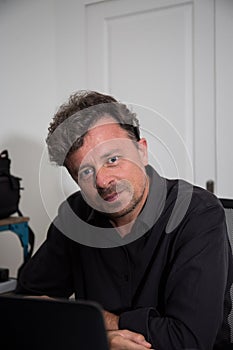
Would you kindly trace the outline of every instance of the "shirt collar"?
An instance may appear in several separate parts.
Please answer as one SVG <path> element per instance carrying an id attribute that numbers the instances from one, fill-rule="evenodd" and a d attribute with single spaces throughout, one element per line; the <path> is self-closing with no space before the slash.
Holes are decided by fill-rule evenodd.
<path id="1" fill-rule="evenodd" d="M 167 187 L 166 179 L 160 176 L 151 165 L 146 166 L 146 170 L 150 180 L 150 184 L 148 196 L 144 206 L 136 221 L 135 225 L 142 225 L 145 229 L 149 230 L 153 226 L 160 216 L 163 210 L 165 203 L 166 199 Z"/>

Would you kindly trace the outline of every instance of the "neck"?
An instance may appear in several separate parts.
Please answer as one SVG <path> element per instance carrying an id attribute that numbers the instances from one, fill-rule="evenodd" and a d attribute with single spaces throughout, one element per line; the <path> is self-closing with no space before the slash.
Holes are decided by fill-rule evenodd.
<path id="1" fill-rule="evenodd" d="M 111 221 L 116 230 L 122 238 L 123 238 L 131 232 L 132 227 L 134 223 L 135 222 L 126 223 L 128 224 L 123 224 L 119 226 L 118 225 L 117 227 L 113 221 Z"/>

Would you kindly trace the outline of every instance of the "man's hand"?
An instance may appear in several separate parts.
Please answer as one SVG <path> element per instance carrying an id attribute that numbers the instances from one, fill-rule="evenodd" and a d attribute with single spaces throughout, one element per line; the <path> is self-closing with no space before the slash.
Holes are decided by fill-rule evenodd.
<path id="1" fill-rule="evenodd" d="M 119 328 L 118 324 L 119 322 L 119 318 L 118 316 L 114 314 L 104 310 L 103 313 L 104 319 L 106 330 L 118 330 Z"/>
<path id="2" fill-rule="evenodd" d="M 119 316 L 104 310 L 103 313 L 105 325 L 107 332 L 110 350 L 146 350 L 151 349 L 151 344 L 145 340 L 144 336 L 138 333 L 133 332 L 128 330 L 119 330 Z"/>
<path id="3" fill-rule="evenodd" d="M 145 340 L 144 336 L 138 333 L 132 332 L 128 330 L 117 330 L 113 331 L 109 331 L 107 332 L 110 350 L 148 350 L 148 349 L 152 350 L 151 348 L 151 344 Z"/>

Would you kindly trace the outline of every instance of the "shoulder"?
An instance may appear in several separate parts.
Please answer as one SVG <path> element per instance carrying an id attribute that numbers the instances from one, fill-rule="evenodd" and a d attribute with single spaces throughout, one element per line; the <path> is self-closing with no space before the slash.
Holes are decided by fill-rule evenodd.
<path id="1" fill-rule="evenodd" d="M 167 186 L 168 190 L 167 195 L 167 208 L 170 208 L 171 213 L 168 228 L 170 232 L 176 227 L 180 224 L 191 220 L 197 224 L 200 224 L 204 222 L 211 224 L 219 223 L 224 221 L 225 216 L 223 207 L 219 199 L 213 194 L 203 188 L 193 185 L 183 180 L 167 180 Z"/>
<path id="2" fill-rule="evenodd" d="M 191 198 L 189 211 L 191 212 L 193 211 L 200 214 L 200 213 L 205 212 L 213 212 L 217 213 L 222 214 L 224 213 L 224 209 L 220 201 L 217 196 L 210 192 L 209 191 L 197 186 L 193 186 L 192 192 L 192 196 Z"/>
<path id="3" fill-rule="evenodd" d="M 77 227 L 81 228 L 83 229 L 88 218 L 92 210 L 84 200 L 79 190 L 71 195 L 64 201 L 60 205 L 58 209 L 58 213 L 53 222 L 53 226 L 55 226 L 60 232 L 73 239 L 77 233 Z"/>
<path id="4" fill-rule="evenodd" d="M 85 220 L 87 219 L 92 211 L 92 209 L 86 202 L 83 198 L 81 191 L 77 191 L 72 194 L 64 201 L 61 204 L 58 211 L 59 215 L 66 215 L 68 214 L 66 213 L 71 211 L 79 217 L 80 219 Z"/>
<path id="5" fill-rule="evenodd" d="M 205 210 L 211 207 L 218 207 L 222 212 L 223 208 L 220 201 L 217 196 L 205 189 L 201 187 L 192 184 L 188 182 L 181 179 L 171 180 L 167 179 L 167 187 L 168 191 L 167 200 L 173 202 L 189 200 L 190 201 L 185 203 L 189 204 L 189 209 L 201 210 Z"/>

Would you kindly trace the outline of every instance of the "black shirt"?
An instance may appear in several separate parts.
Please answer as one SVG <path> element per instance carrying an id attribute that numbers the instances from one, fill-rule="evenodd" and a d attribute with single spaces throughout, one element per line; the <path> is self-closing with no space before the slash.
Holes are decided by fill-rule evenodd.
<path id="1" fill-rule="evenodd" d="M 120 316 L 119 327 L 141 333 L 152 343 L 153 348 L 161 350 L 190 349 L 218 349 L 229 343 L 230 333 L 227 318 L 231 308 L 230 287 L 233 280 L 232 255 L 226 231 L 224 211 L 217 198 L 207 191 L 180 180 L 167 180 L 159 176 L 151 167 L 146 167 L 150 178 L 150 191 L 146 203 L 131 232 L 122 239 L 104 215 L 95 211 L 84 201 L 80 192 L 74 193 L 60 207 L 58 216 L 50 226 L 46 240 L 21 272 L 16 292 L 19 293 L 41 295 L 45 294 L 52 297 L 68 297 L 75 293 L 76 298 L 96 301 L 105 309 Z M 79 216 L 80 223 L 74 222 L 70 209 Z M 100 226 L 103 231 L 97 231 Z M 89 224 L 83 226 L 81 222 Z"/>

